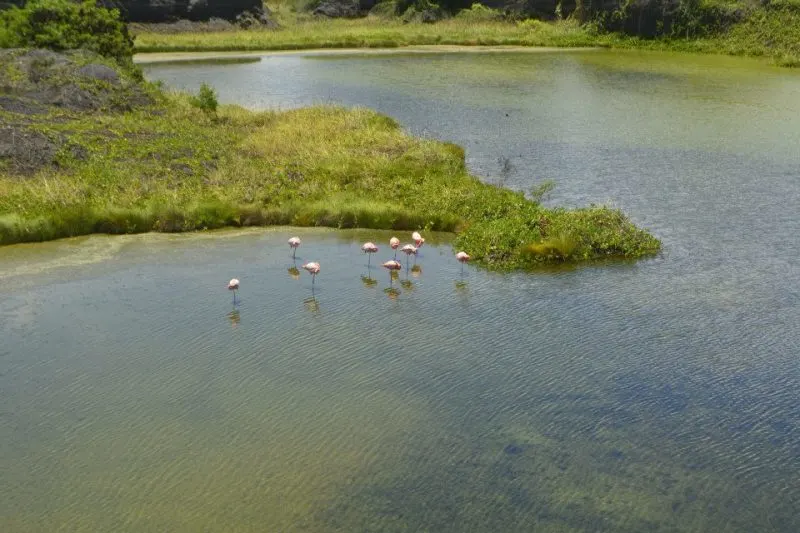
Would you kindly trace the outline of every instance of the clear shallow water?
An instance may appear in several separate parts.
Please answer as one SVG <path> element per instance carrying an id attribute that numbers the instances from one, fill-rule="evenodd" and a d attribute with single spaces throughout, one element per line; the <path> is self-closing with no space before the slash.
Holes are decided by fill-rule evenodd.
<path id="1" fill-rule="evenodd" d="M 384 243 L 389 234 L 303 231 L 299 256 L 324 262 L 313 302 L 307 273 L 293 280 L 285 240 L 294 230 L 90 238 L 0 249 L 0 512 L 2 531 L 623 531 L 800 531 L 800 269 L 797 262 L 800 188 L 800 75 L 729 58 L 593 53 L 383 57 L 270 57 L 255 65 L 148 66 L 149 76 L 192 87 L 210 81 L 227 101 L 287 107 L 322 101 L 369 105 L 399 118 L 410 130 L 462 143 L 476 172 L 497 180 L 500 156 L 512 158 L 506 184 L 523 188 L 550 176 L 558 182 L 551 202 L 578 205 L 610 199 L 665 241 L 665 253 L 655 260 L 532 274 L 496 275 L 469 268 L 462 283 L 450 246 L 435 235 L 418 261 L 423 271 L 390 299 L 388 273 L 375 271 L 376 286 L 360 279 L 367 271 L 357 246 L 367 238 Z M 242 280 L 242 304 L 235 315 L 224 284 L 235 275 Z"/>

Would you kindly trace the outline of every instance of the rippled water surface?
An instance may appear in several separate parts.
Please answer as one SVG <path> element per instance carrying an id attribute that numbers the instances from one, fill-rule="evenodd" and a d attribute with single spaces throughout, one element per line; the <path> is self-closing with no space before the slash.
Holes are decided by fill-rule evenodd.
<path id="1" fill-rule="evenodd" d="M 149 66 L 148 75 L 178 86 L 216 85 L 223 99 L 257 107 L 288 107 L 318 102 L 368 105 L 396 117 L 411 131 L 461 143 L 476 174 L 523 189 L 551 177 L 558 184 L 549 202 L 566 206 L 611 201 L 664 240 L 664 254 L 653 260 L 503 276 L 468 267 L 462 276 L 445 235 L 431 235 L 414 269 L 391 281 L 387 272 L 367 266 L 358 244 L 368 238 L 385 244 L 389 233 L 275 229 L 188 235 L 103 236 L 0 248 L 0 530 L 14 532 L 89 531 L 323 531 L 800 532 L 800 209 L 800 74 L 727 58 L 588 52 L 584 53 L 357 56 L 272 56 L 251 64 Z M 323 266 L 314 288 L 305 271 L 294 275 L 285 239 L 297 232 L 304 239 L 297 262 L 318 258 Z M 242 281 L 241 302 L 235 311 L 225 284 L 234 275 Z"/>

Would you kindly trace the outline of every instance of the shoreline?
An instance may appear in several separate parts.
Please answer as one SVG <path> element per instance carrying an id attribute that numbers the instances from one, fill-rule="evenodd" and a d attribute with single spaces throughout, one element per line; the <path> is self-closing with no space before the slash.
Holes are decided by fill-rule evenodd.
<path id="1" fill-rule="evenodd" d="M 550 47 L 542 46 L 494 45 L 411 45 L 410 46 L 375 48 L 365 47 L 343 48 L 315 48 L 284 50 L 276 49 L 232 51 L 155 52 L 139 52 L 133 55 L 133 62 L 140 65 L 187 61 L 227 59 L 245 59 L 276 55 L 376 55 L 466 53 L 563 53 L 604 50 L 604 47 Z"/>

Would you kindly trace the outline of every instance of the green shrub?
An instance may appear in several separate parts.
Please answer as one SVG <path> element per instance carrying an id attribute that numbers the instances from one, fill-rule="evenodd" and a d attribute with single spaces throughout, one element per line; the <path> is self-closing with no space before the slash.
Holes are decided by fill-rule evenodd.
<path id="1" fill-rule="evenodd" d="M 218 102 L 216 93 L 213 88 L 206 84 L 202 83 L 198 92 L 197 96 L 192 96 L 191 101 L 192 105 L 200 109 L 210 115 L 215 115 L 218 107 Z"/>
<path id="2" fill-rule="evenodd" d="M 397 1 L 393 0 L 387 0 L 389 1 L 384 1 L 377 4 L 369 11 L 369 15 L 375 17 L 383 19 L 389 19 L 394 17 L 397 13 L 398 8 L 397 5 Z"/>
<path id="3" fill-rule="evenodd" d="M 121 64 L 130 65 L 133 51 L 133 40 L 128 33 L 126 25 L 120 19 L 118 11 L 97 6 L 93 0 L 74 2 L 67 0 L 30 0 L 21 8 L 13 7 L 0 13 L 0 47 L 6 48 L 19 47 L 47 48 L 58 51 L 83 48 L 114 59 Z"/>
<path id="4" fill-rule="evenodd" d="M 456 16 L 457 19 L 475 22 L 501 20 L 503 19 L 503 13 L 498 10 L 490 8 L 478 3 L 474 3 L 470 8 L 459 11 Z"/>

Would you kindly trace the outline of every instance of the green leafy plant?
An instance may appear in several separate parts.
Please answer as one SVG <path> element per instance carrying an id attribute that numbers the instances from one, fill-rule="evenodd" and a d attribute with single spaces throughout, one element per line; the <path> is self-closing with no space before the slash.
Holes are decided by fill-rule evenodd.
<path id="1" fill-rule="evenodd" d="M 129 34 L 126 25 L 120 18 L 118 10 L 101 7 L 92 0 L 77 2 L 66 0 L 30 0 L 22 7 L 13 7 L 0 13 L 0 47 L 8 48 L 17 47 L 27 47 L 46 48 L 58 51 L 77 49 L 86 49 L 116 60 L 122 65 L 130 65 L 133 51 L 133 40 Z"/>
<path id="2" fill-rule="evenodd" d="M 218 101 L 216 93 L 214 89 L 205 83 L 202 83 L 197 95 L 192 97 L 191 100 L 192 105 L 200 109 L 210 115 L 215 115 L 218 107 Z"/>

